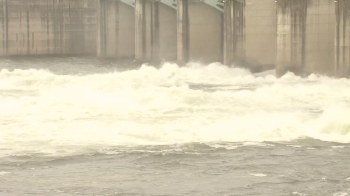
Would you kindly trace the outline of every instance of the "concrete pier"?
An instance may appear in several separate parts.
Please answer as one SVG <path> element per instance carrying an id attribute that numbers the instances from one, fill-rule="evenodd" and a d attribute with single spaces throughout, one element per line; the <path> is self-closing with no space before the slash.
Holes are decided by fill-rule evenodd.
<path id="1" fill-rule="evenodd" d="M 176 4 L 171 0 L 160 1 L 150 0 L 135 0 L 135 13 L 136 19 L 135 23 L 136 27 L 136 51 L 135 56 L 136 60 L 145 62 L 154 61 L 175 61 L 177 57 L 177 17 Z"/>
<path id="2" fill-rule="evenodd" d="M 135 22 L 134 8 L 131 0 L 98 0 L 98 21 L 99 21 L 97 37 L 97 54 L 99 57 L 118 58 L 134 58 L 135 52 Z"/>
<path id="3" fill-rule="evenodd" d="M 225 2 L 224 19 L 224 63 L 229 65 L 231 64 L 248 68 L 254 72 L 263 71 L 269 69 L 274 69 L 276 57 L 276 46 L 277 42 L 276 37 L 276 31 L 277 27 L 276 22 L 277 19 L 276 14 L 276 5 L 275 1 L 269 0 L 253 0 L 241 1 L 231 0 Z"/>
<path id="4" fill-rule="evenodd" d="M 263 71 L 267 70 L 274 69 L 276 64 L 276 47 L 277 43 L 276 34 L 277 27 L 276 20 L 277 22 L 276 9 L 276 1 L 272 0 L 246 0 L 245 3 L 245 56 L 245 66 L 255 72 Z"/>
<path id="5" fill-rule="evenodd" d="M 350 75 L 350 1 L 348 0 L 337 0 L 336 5 L 336 44 L 336 53 L 335 60 L 336 58 L 335 67 L 335 75 L 339 77 L 349 77 Z"/>
<path id="6" fill-rule="evenodd" d="M 204 63 L 217 62 L 223 62 L 223 11 L 216 8 L 202 1 L 192 0 L 178 0 L 178 34 L 177 32 L 178 40 L 177 48 L 178 50 L 178 61 L 183 63 L 189 61 L 199 61 Z"/>
<path id="7" fill-rule="evenodd" d="M 69 54 L 71 55 L 82 54 L 96 54 L 96 23 L 96 0 L 77 0 L 73 1 L 65 0 L 58 1 L 36 0 L 2 0 L 0 3 L 0 23 L 1 43 L 0 56 L 25 55 Z"/>
<path id="8" fill-rule="evenodd" d="M 305 49 L 306 29 L 307 1 L 303 0 L 297 0 L 293 1 L 285 0 L 280 0 L 277 2 L 278 6 L 277 37 L 277 71 L 279 75 L 284 75 L 287 71 L 300 72 L 304 69 L 305 63 Z"/>
<path id="9" fill-rule="evenodd" d="M 224 46 L 224 64 L 229 65 L 239 63 L 237 64 L 241 63 L 245 60 L 245 20 L 244 15 L 245 3 L 237 1 L 226 1 L 224 7 Z"/>
<path id="10" fill-rule="evenodd" d="M 333 75 L 334 74 L 334 70 L 333 66 L 335 61 L 334 55 L 335 51 L 334 41 L 335 35 L 335 5 L 334 0 L 277 0 L 277 14 L 278 18 L 277 25 L 277 64 L 276 68 L 278 75 L 282 75 L 288 71 L 303 75 L 314 73 Z"/>

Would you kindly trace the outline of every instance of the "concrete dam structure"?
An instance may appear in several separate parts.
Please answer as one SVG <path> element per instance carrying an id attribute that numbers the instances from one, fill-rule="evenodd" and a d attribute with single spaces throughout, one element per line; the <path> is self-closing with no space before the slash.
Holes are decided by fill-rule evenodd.
<path id="1" fill-rule="evenodd" d="M 86 54 L 96 54 L 96 37 L 97 39 L 96 28 L 97 23 L 96 16 L 96 0 L 54 0 L 50 1 L 46 0 L 0 0 L 0 40 L 1 38 L 0 56 L 23 55 L 48 55 L 67 54 L 71 55 Z"/>
<path id="2" fill-rule="evenodd" d="M 135 22 L 136 28 L 136 44 L 135 59 L 142 61 L 172 61 L 176 60 L 177 56 L 177 11 L 176 2 L 172 0 L 163 1 L 135 0 L 135 10 L 136 18 Z"/>
<path id="3" fill-rule="evenodd" d="M 98 23 L 97 32 L 97 54 L 99 57 L 120 58 L 134 58 L 135 54 L 135 13 L 133 1 L 127 0 L 122 1 L 105 0 L 97 0 L 97 18 Z"/>
<path id="4" fill-rule="evenodd" d="M 269 69 L 276 69 L 279 77 L 288 71 L 301 75 L 313 73 L 325 74 L 333 76 L 346 77 L 350 76 L 350 0 L 52 0 L 0 0 L 1 44 L 0 56 L 22 55 L 71 54 L 90 54 L 108 58 L 133 58 L 142 62 L 152 62 L 171 61 L 185 64 L 189 61 L 199 61 L 205 63 L 216 62 L 245 67 L 255 72 L 263 71 Z"/>
<path id="5" fill-rule="evenodd" d="M 350 1 L 348 0 L 337 0 L 336 9 L 336 42 L 335 47 L 336 45 L 335 52 L 335 75 L 339 77 L 349 77 L 350 73 Z"/>
<path id="6" fill-rule="evenodd" d="M 332 0 L 323 0 L 313 1 L 297 0 L 293 1 L 285 0 L 279 0 L 277 6 L 277 13 L 278 17 L 277 26 L 277 70 L 282 74 L 288 70 L 292 70 L 298 73 L 315 73 L 315 72 L 323 74 L 331 73 L 333 76 L 334 70 L 333 64 L 334 66 L 335 60 L 334 55 L 336 43 L 334 42 L 335 38 L 335 29 L 336 23 L 335 16 L 335 2 Z"/>

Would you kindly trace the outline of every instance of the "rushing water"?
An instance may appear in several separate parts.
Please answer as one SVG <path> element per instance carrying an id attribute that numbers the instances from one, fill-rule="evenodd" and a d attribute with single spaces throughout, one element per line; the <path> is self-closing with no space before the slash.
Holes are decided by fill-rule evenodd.
<path id="1" fill-rule="evenodd" d="M 350 79 L 336 79 L 317 75 L 301 78 L 289 73 L 277 79 L 272 71 L 252 75 L 246 70 L 217 64 L 203 65 L 195 62 L 183 67 L 170 63 L 155 67 L 146 65 L 138 66 L 129 62 L 104 62 L 94 59 L 70 58 L 1 60 L 0 68 L 0 195 L 197 195 L 284 195 L 347 196 L 350 192 Z"/>

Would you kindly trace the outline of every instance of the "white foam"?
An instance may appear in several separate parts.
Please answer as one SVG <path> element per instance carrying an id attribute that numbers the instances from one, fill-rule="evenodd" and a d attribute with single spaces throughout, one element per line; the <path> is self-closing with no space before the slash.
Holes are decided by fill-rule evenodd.
<path id="1" fill-rule="evenodd" d="M 215 148 L 219 148 L 217 149 L 222 148 L 227 150 L 231 150 L 236 149 L 240 146 L 236 145 L 230 145 L 216 144 L 208 144 L 209 146 Z"/>
<path id="2" fill-rule="evenodd" d="M 295 191 L 295 192 L 292 193 L 293 195 L 306 196 L 306 194 Z"/>
<path id="3" fill-rule="evenodd" d="M 10 174 L 10 172 L 0 171 L 0 176 Z"/>
<path id="4" fill-rule="evenodd" d="M 333 196 L 348 196 L 348 193 L 344 192 L 336 192 L 338 193 L 334 193 Z"/>
<path id="5" fill-rule="evenodd" d="M 270 144 L 259 142 L 244 142 L 243 141 L 242 146 L 257 146 L 272 147 L 276 145 Z"/>
<path id="6" fill-rule="evenodd" d="M 344 146 L 332 146 L 332 148 L 337 149 L 342 149 L 346 147 Z"/>
<path id="7" fill-rule="evenodd" d="M 0 136 L 1 140 L 0 149 L 11 149 L 0 152 L 0 156 L 34 152 L 57 154 L 81 153 L 92 148 L 102 148 L 106 146 L 131 145 L 156 145 L 195 142 L 210 143 L 233 142 L 246 142 L 245 144 L 262 145 L 264 141 L 289 141 L 305 137 L 309 137 L 326 141 L 350 143 L 350 90 L 350 81 L 345 79 L 336 79 L 315 75 L 303 79 L 290 73 L 279 79 L 270 72 L 254 75 L 243 69 L 231 68 L 216 63 L 205 66 L 197 63 L 192 63 L 181 68 L 175 64 L 166 63 L 159 69 L 145 65 L 137 70 L 80 76 L 72 75 L 57 75 L 45 70 L 0 70 Z M 207 85 L 211 90 L 204 90 Z"/>
<path id="8" fill-rule="evenodd" d="M 287 146 L 295 148 L 300 148 L 304 146 L 299 145 L 287 145 Z"/>
<path id="9" fill-rule="evenodd" d="M 265 177 L 268 175 L 261 173 L 255 173 L 253 174 L 249 174 L 256 177 Z"/>

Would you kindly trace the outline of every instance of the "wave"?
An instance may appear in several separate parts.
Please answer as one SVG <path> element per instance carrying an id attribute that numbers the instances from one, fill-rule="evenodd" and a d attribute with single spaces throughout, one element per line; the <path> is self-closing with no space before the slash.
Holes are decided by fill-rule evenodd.
<path id="1" fill-rule="evenodd" d="M 144 65 L 138 69 L 86 75 L 58 75 L 46 70 L 31 69 L 10 71 L 3 69 L 0 73 L 0 156 L 24 152 L 42 152 L 52 154 L 74 152 L 95 146 L 119 146 L 164 145 L 199 142 L 238 142 L 289 141 L 307 137 L 331 142 L 350 143 L 350 90 L 350 80 L 332 78 L 313 74 L 306 78 L 302 78 L 289 73 L 277 79 L 273 70 L 253 75 L 246 69 L 224 66 L 218 63 L 207 65 L 192 63 L 182 67 L 171 63 L 165 63 L 160 68 Z"/>

